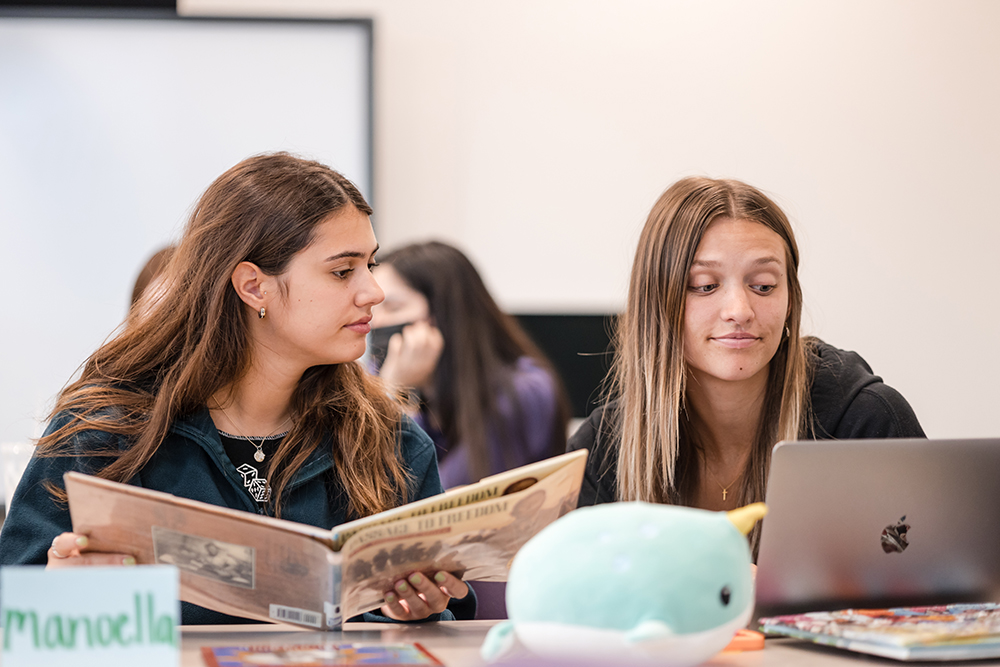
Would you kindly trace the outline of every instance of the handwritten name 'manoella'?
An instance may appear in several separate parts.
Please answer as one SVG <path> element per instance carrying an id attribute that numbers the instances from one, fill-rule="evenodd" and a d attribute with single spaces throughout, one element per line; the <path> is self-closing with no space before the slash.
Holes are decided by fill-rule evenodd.
<path id="1" fill-rule="evenodd" d="M 5 609 L 4 620 L 4 651 L 11 650 L 15 642 L 26 642 L 36 650 L 129 647 L 164 645 L 178 646 L 179 640 L 174 618 L 169 614 L 156 615 L 155 597 L 152 593 L 141 594 L 135 593 L 133 608 L 116 614 L 104 612 L 92 616 L 53 614 L 42 617 L 33 609 Z"/>

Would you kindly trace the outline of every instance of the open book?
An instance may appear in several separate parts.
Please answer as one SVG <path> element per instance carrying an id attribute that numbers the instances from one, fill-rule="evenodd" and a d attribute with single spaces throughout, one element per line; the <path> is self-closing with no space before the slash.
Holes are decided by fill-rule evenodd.
<path id="1" fill-rule="evenodd" d="M 1000 657 L 1000 603 L 980 603 L 919 607 L 905 607 L 882 609 L 851 609 L 773 617 L 760 619 L 761 630 L 767 633 L 784 635 L 859 652 L 900 660 L 925 661 L 961 660 Z"/>
<path id="2" fill-rule="evenodd" d="M 475 483 L 326 530 L 303 524 L 234 510 L 73 472 L 64 475 L 74 532 L 88 534 L 93 550 L 132 554 L 139 564 L 172 564 L 180 569 L 180 599 L 224 613 L 255 619 L 285 622 L 317 628 L 339 627 L 344 620 L 384 604 L 382 592 L 391 589 L 394 581 L 414 571 L 450 571 L 467 580 L 505 581 L 512 558 L 523 544 L 541 529 L 576 506 L 587 453 L 579 450 L 485 478 Z"/>

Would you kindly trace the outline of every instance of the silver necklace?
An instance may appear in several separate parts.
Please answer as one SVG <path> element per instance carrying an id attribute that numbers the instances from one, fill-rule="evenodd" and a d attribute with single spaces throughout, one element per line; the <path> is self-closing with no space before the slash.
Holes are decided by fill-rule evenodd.
<path id="1" fill-rule="evenodd" d="M 254 460 L 261 464 L 265 459 L 265 454 L 263 450 L 263 445 L 266 440 L 274 435 L 291 420 L 290 416 L 284 421 L 273 431 L 269 434 L 262 437 L 259 443 L 255 442 L 250 436 L 245 435 L 240 427 L 236 424 L 234 419 L 227 413 L 220 403 L 219 408 L 236 429 L 241 436 L 252 444 L 255 448 Z"/>

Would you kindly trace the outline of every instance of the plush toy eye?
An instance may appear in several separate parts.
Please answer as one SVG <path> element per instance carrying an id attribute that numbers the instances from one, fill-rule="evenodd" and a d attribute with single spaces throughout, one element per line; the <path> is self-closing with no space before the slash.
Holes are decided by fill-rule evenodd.
<path id="1" fill-rule="evenodd" d="M 721 601 L 724 606 L 728 606 L 731 596 L 731 592 L 728 586 L 724 586 L 720 592 L 720 597 Z"/>

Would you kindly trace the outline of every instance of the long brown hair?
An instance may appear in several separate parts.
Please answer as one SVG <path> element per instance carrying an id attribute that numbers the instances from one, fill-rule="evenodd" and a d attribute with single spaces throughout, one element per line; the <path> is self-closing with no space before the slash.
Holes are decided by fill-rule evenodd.
<path id="1" fill-rule="evenodd" d="M 799 255 L 791 226 L 782 210 L 762 192 L 739 181 L 689 177 L 670 186 L 653 206 L 640 236 L 632 270 L 625 313 L 618 319 L 615 335 L 616 356 L 612 367 L 610 395 L 618 399 L 621 436 L 617 468 L 618 499 L 687 504 L 700 476 L 700 455 L 690 437 L 685 405 L 686 369 L 683 338 L 686 292 L 690 270 L 704 232 L 713 221 L 724 217 L 761 223 L 781 236 L 785 246 L 789 296 L 788 333 L 771 361 L 760 427 L 739 487 L 738 505 L 764 499 L 771 448 L 779 439 L 793 439 L 803 434 L 808 425 L 809 387 L 808 340 L 800 337 L 802 293 L 797 274 Z"/>
<path id="2" fill-rule="evenodd" d="M 513 454 L 526 434 L 505 432 L 505 420 L 499 418 L 498 405 L 508 401 L 516 412 L 521 409 L 513 385 L 513 372 L 520 357 L 529 357 L 549 372 L 557 391 L 557 412 L 549 447 L 549 456 L 565 451 L 569 406 L 560 381 L 551 364 L 513 317 L 500 310 L 471 261 L 458 248 L 436 241 L 407 245 L 381 257 L 380 262 L 391 266 L 408 285 L 427 299 L 430 313 L 445 340 L 445 345 L 433 377 L 433 393 L 429 401 L 430 410 L 440 421 L 441 429 L 451 447 L 468 447 L 472 476 L 477 479 L 490 473 L 491 455 L 487 436 L 491 430 L 499 435 L 503 444 L 504 464 L 515 465 Z"/>
<path id="3" fill-rule="evenodd" d="M 135 281 L 131 297 L 130 308 L 134 307 L 142 295 L 157 278 L 163 273 L 164 269 L 175 249 L 174 246 L 170 245 L 162 248 L 153 254 L 147 261 L 140 271 Z"/>
<path id="4" fill-rule="evenodd" d="M 99 452 L 115 459 L 98 473 L 100 477 L 126 482 L 141 470 L 161 445 L 175 419 L 202 410 L 215 392 L 240 380 L 251 366 L 250 308 L 243 303 L 230 282 L 237 264 L 249 260 L 270 276 L 283 274 L 295 254 L 310 245 L 318 224 L 350 205 L 367 215 L 373 212 L 355 186 L 340 174 L 319 163 L 276 152 L 249 158 L 226 171 L 203 193 L 165 270 L 166 289 L 141 300 L 140 314 L 126 321 L 121 332 L 95 352 L 84 365 L 81 377 L 62 392 L 52 414 L 69 413 L 75 417 L 38 442 L 40 456 L 70 453 L 73 436 L 90 429 L 122 435 L 128 444 L 123 450 Z M 405 500 L 407 476 L 398 456 L 399 410 L 378 382 L 355 363 L 311 367 L 303 375 L 291 399 L 293 426 L 269 464 L 267 477 L 271 480 L 276 514 L 280 515 L 282 492 L 312 451 L 331 436 L 336 473 L 349 499 L 349 512 L 356 517 L 378 512 Z"/>

